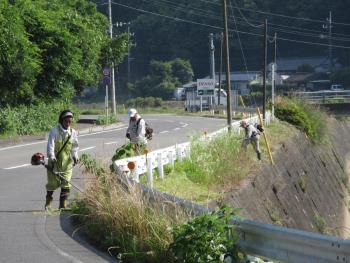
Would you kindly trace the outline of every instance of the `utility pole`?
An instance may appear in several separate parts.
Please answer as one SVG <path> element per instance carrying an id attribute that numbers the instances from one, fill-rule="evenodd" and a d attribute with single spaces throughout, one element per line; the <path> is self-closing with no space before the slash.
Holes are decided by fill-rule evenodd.
<path id="1" fill-rule="evenodd" d="M 333 71 L 333 63 L 332 40 L 332 26 L 333 28 L 332 21 L 332 13 L 330 10 L 329 15 L 330 16 L 326 18 L 327 24 L 324 24 L 322 25 L 323 29 L 328 29 L 328 43 L 329 49 L 328 49 L 329 69 L 329 74 L 331 75 Z M 321 38 L 325 36 L 321 35 Z"/>
<path id="2" fill-rule="evenodd" d="M 275 116 L 274 111 L 274 99 L 275 95 L 276 81 L 275 82 L 276 76 L 277 62 L 277 33 L 275 33 L 274 36 L 274 61 L 272 65 L 272 92 L 271 97 L 272 107 L 272 111 L 271 113 L 273 121 Z"/>
<path id="3" fill-rule="evenodd" d="M 127 83 L 130 83 L 130 70 L 131 72 L 130 67 L 130 22 L 129 22 L 127 27 L 128 41 L 128 51 L 127 66 Z"/>
<path id="4" fill-rule="evenodd" d="M 221 90 L 221 79 L 222 73 L 223 51 L 223 32 L 221 32 L 220 35 L 220 60 L 219 77 L 219 84 L 218 101 L 218 105 L 220 106 Z"/>
<path id="5" fill-rule="evenodd" d="M 114 63 L 112 60 L 111 67 L 112 89 L 112 100 L 113 114 L 116 115 L 116 95 L 115 82 L 114 67 Z M 113 30 L 112 15 L 111 0 L 108 0 L 108 4 L 109 22 L 110 23 L 109 28 L 110 37 L 112 40 L 113 36 Z"/>
<path id="6" fill-rule="evenodd" d="M 224 23 L 224 30 L 225 48 L 225 52 L 226 72 L 226 77 L 227 97 L 227 116 L 228 132 L 230 133 L 232 130 L 232 116 L 231 118 L 232 111 L 231 98 L 230 71 L 229 50 L 228 32 L 227 11 L 227 7 L 226 0 L 222 0 L 223 9 Z"/>
<path id="7" fill-rule="evenodd" d="M 266 119 L 266 80 L 267 56 L 267 19 L 265 19 L 264 24 L 264 42 L 263 47 L 264 45 L 264 53 L 263 78 L 263 116 L 264 122 Z"/>
<path id="8" fill-rule="evenodd" d="M 209 36 L 209 49 L 210 57 L 209 55 L 210 73 L 210 79 L 214 79 L 215 80 L 215 60 L 214 56 L 215 50 L 213 38 L 213 33 L 210 33 Z M 214 105 L 215 103 L 215 86 L 217 85 L 214 85 L 214 92 L 213 96 L 210 96 L 210 106 L 212 107 L 213 104 L 212 99 L 214 96 Z M 213 82 L 216 83 L 215 81 Z"/>
<path id="9" fill-rule="evenodd" d="M 329 37 L 329 60 L 330 74 L 334 73 L 333 72 L 333 61 L 332 56 L 333 58 L 332 53 L 332 13 L 330 10 L 329 15 L 328 21 Z"/>

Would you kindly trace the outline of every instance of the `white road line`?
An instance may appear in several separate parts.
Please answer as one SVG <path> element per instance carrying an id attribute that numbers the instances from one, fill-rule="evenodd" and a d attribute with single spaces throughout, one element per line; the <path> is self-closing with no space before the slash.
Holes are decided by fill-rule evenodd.
<path id="1" fill-rule="evenodd" d="M 181 126 L 184 127 L 185 127 L 189 125 L 190 124 L 184 123 L 179 123 L 184 125 Z"/>
<path id="2" fill-rule="evenodd" d="M 95 148 L 95 146 L 91 146 L 93 147 L 89 147 L 82 149 L 80 149 L 79 152 L 85 151 L 88 150 Z"/>
<path id="3" fill-rule="evenodd" d="M 29 166 L 32 164 L 25 164 L 16 166 L 5 168 L 3 169 L 9 170 L 18 168 L 23 167 Z"/>
<path id="4" fill-rule="evenodd" d="M 46 139 L 45 141 L 38 142 L 25 144 L 20 145 L 12 146 L 1 148 L 0 147 L 0 151 L 2 151 L 15 148 L 19 148 L 21 147 L 34 145 L 43 143 L 47 143 Z"/>
<path id="5" fill-rule="evenodd" d="M 159 134 L 166 133 L 170 132 L 168 131 L 163 131 L 159 132 Z"/>
<path id="6" fill-rule="evenodd" d="M 116 141 L 112 141 L 114 142 L 110 142 L 104 143 L 105 145 L 116 144 L 118 142 Z"/>
<path id="7" fill-rule="evenodd" d="M 80 135 L 77 137 L 83 137 L 91 135 L 100 134 L 110 132 L 120 130 L 122 130 L 128 127 L 124 126 L 123 127 L 115 129 L 112 129 L 104 131 L 97 132 L 86 134 Z"/>
<path id="8" fill-rule="evenodd" d="M 182 128 L 175 128 L 172 130 L 180 130 Z"/>
<path id="9" fill-rule="evenodd" d="M 45 140 L 43 140 L 43 141 L 31 143 L 18 145 L 12 146 L 1 148 L 0 147 L 0 151 L 3 151 L 11 149 L 23 147 L 28 146 L 39 144 L 46 143 L 48 142 Z M 123 127 L 115 129 L 114 129 L 103 131 L 92 133 L 80 135 L 77 137 L 84 137 L 86 136 L 99 134 L 104 133 L 111 132 L 124 129 L 127 127 L 125 126 L 123 126 Z"/>

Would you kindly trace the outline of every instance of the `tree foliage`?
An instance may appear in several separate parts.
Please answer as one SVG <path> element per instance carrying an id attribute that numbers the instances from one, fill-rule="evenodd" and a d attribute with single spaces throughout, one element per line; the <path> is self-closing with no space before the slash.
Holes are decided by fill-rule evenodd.
<path id="1" fill-rule="evenodd" d="M 42 100 L 50 102 L 55 99 L 71 99 L 73 95 L 82 91 L 83 87 L 90 85 L 96 85 L 101 77 L 101 68 L 112 60 L 116 63 L 120 62 L 127 49 L 125 34 L 110 41 L 106 32 L 108 21 L 106 17 L 97 11 L 95 5 L 86 0 L 49 0 L 17 0 L 10 4 L 5 0 L 0 0 L 0 33 L 2 37 L 0 41 L 0 83 L 3 96 L 0 99 L 0 105 L 11 105 L 36 103 Z"/>
<path id="2" fill-rule="evenodd" d="M 193 76 L 193 71 L 191 65 L 189 61 L 178 58 L 168 62 L 152 60 L 149 67 L 149 74 L 138 81 L 136 81 L 135 85 L 130 85 L 130 89 L 134 98 L 138 96 L 143 97 L 152 96 L 159 97 L 163 99 L 170 99 L 176 86 L 180 85 L 192 80 Z"/>

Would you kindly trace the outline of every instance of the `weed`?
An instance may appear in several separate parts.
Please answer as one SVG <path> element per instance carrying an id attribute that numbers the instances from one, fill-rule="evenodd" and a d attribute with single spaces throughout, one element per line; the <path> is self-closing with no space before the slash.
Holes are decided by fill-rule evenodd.
<path id="1" fill-rule="evenodd" d="M 278 210 L 274 208 L 271 213 L 270 215 L 271 219 L 272 220 L 274 225 L 281 226 L 283 226 L 282 220 L 280 214 Z"/>
<path id="2" fill-rule="evenodd" d="M 347 186 L 349 181 L 349 176 L 346 174 L 345 174 L 341 176 L 341 180 L 345 186 Z"/>
<path id="3" fill-rule="evenodd" d="M 325 234 L 327 231 L 327 224 L 324 218 L 317 214 L 315 214 L 313 220 L 314 223 L 317 229 L 321 234 Z"/>
<path id="4" fill-rule="evenodd" d="M 306 189 L 306 184 L 305 179 L 302 175 L 300 178 L 299 176 L 298 183 L 298 184 L 300 188 L 304 193 Z"/>
<path id="5" fill-rule="evenodd" d="M 226 207 L 224 207 L 219 210 L 208 214 L 198 216 L 184 224 L 173 227 L 174 242 L 170 246 L 171 251 L 175 254 L 176 262 L 224 262 L 225 257 L 229 256 L 233 259 L 238 259 L 238 247 L 235 245 L 240 235 L 235 231 L 235 226 L 229 223 L 230 217 L 236 216 L 236 210 L 231 210 Z"/>

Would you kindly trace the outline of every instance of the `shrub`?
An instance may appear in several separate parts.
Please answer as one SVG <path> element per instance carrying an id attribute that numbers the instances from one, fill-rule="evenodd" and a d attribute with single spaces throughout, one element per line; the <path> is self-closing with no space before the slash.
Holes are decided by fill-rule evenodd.
<path id="1" fill-rule="evenodd" d="M 304 132 L 314 143 L 320 142 L 325 134 L 325 130 L 326 126 L 325 121 L 327 119 L 325 113 L 318 108 L 306 102 L 295 99 L 287 98 L 278 98 L 275 109 L 275 113 L 276 117 L 291 124 L 295 126 L 300 130 Z"/>
<path id="2" fill-rule="evenodd" d="M 173 229 L 174 242 L 169 246 L 175 256 L 176 262 L 186 262 L 190 263 L 205 262 L 224 262 L 224 259 L 229 256 L 233 259 L 238 259 L 238 249 L 236 245 L 239 235 L 235 230 L 235 226 L 229 223 L 230 218 L 236 215 L 236 210 L 231 210 L 226 207 L 224 207 L 219 210 L 208 214 L 198 216 L 184 224 L 176 226 Z"/>
<path id="3" fill-rule="evenodd" d="M 75 113 L 75 116 L 79 116 L 78 110 L 70 104 L 60 102 L 49 104 L 41 103 L 29 107 L 27 106 L 21 105 L 17 107 L 8 107 L 0 109 L 0 134 L 13 135 L 29 135 L 47 131 L 49 130 L 57 124 L 59 113 L 63 110 L 69 108 Z"/>
<path id="4" fill-rule="evenodd" d="M 126 103 L 127 106 L 130 107 L 138 108 L 139 107 L 143 108 L 148 107 L 161 107 L 163 102 L 161 98 L 149 97 L 142 98 L 140 97 L 136 97 L 138 98 L 129 99 Z"/>

